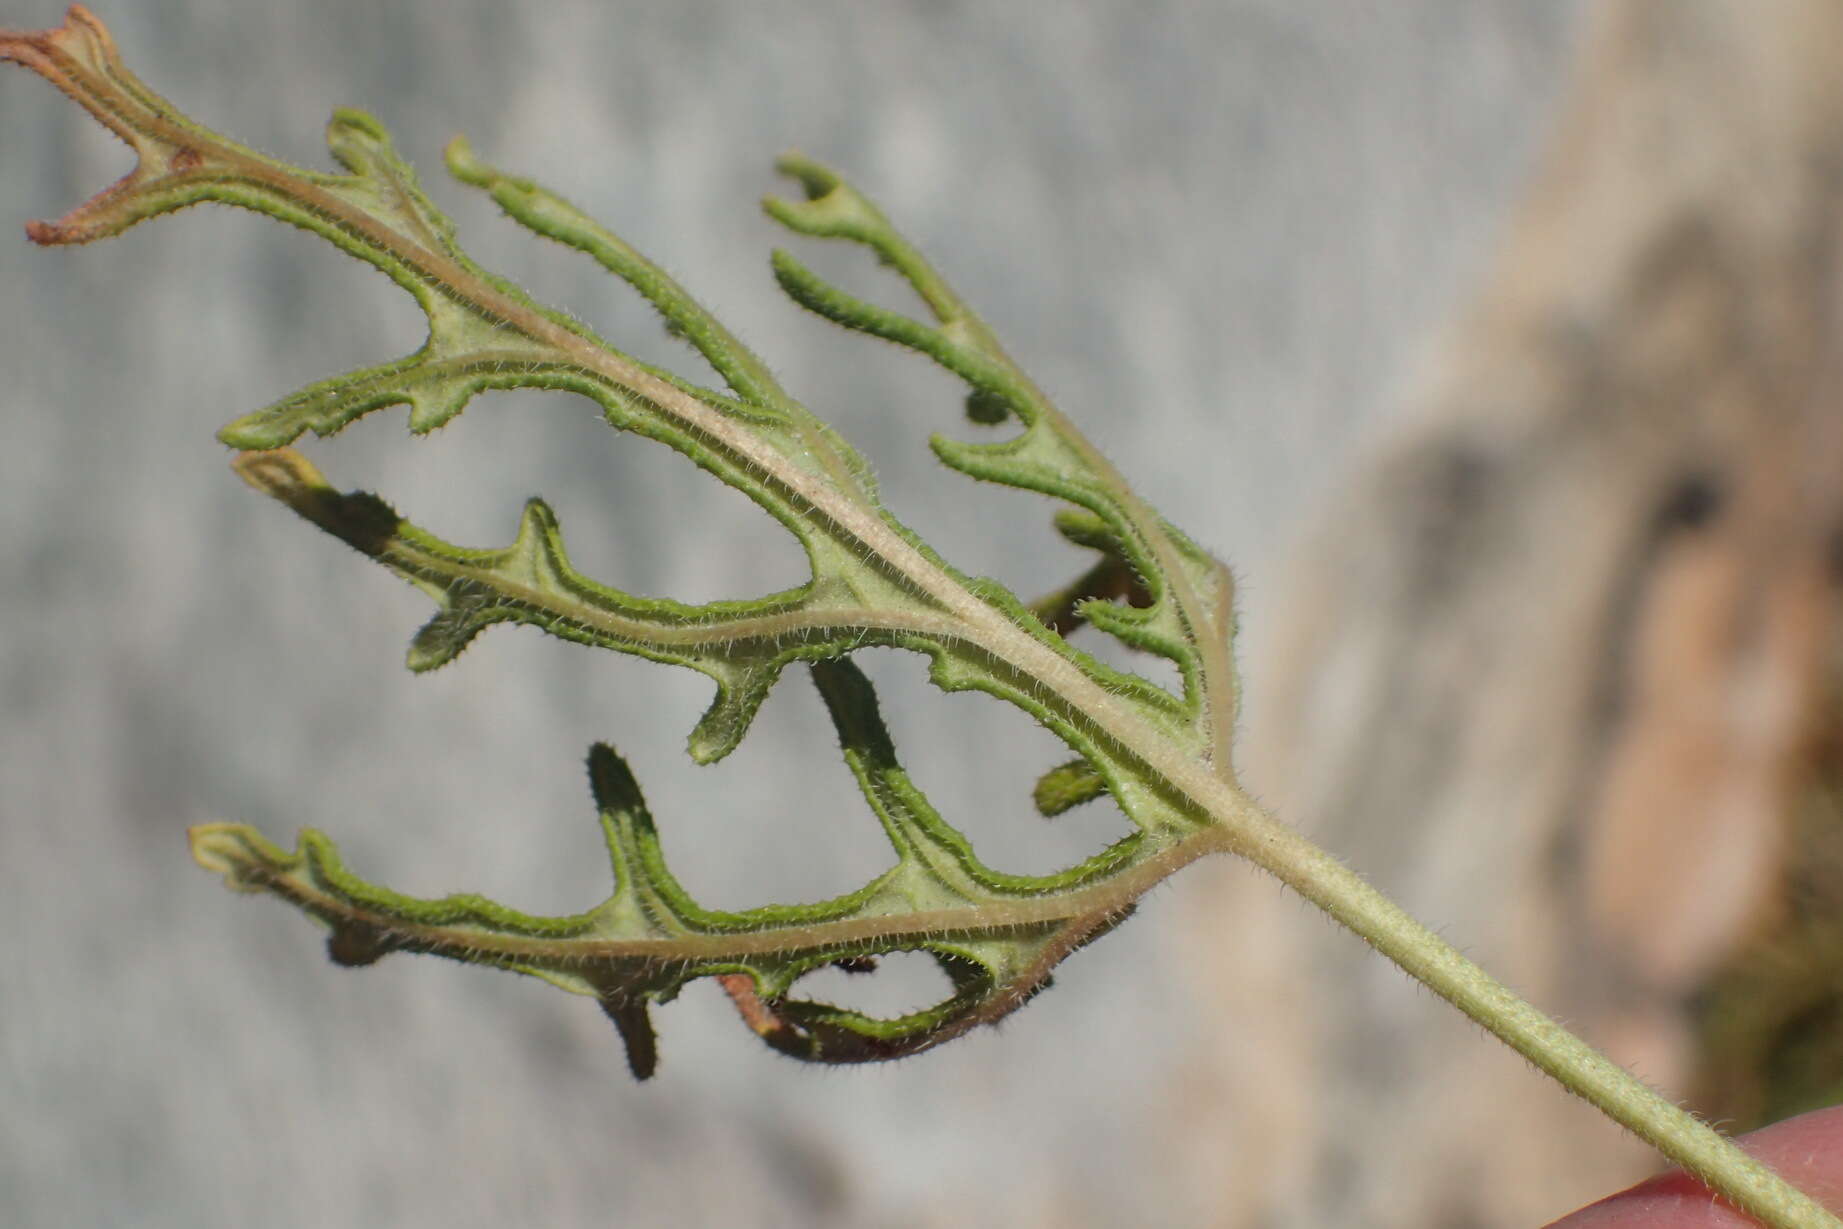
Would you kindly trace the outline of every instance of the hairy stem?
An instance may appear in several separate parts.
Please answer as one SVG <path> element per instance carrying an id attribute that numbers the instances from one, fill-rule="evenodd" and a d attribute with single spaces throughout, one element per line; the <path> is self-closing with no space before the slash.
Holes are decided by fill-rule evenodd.
<path id="1" fill-rule="evenodd" d="M 1811 1198 L 1742 1150 L 1735 1142 L 1671 1101 L 1500 983 L 1348 867 L 1244 799 L 1247 810 L 1232 826 L 1210 829 L 1224 848 L 1265 868 L 1573 1093 L 1590 1103 L 1721 1194 L 1729 1202 L 1775 1229 L 1828 1229 L 1843 1223 Z"/>

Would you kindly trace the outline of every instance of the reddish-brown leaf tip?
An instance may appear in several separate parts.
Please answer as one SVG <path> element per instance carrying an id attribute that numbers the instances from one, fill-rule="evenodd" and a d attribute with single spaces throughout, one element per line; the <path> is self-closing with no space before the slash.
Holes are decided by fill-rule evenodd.
<path id="1" fill-rule="evenodd" d="M 151 182 L 171 176 L 174 150 L 159 131 L 167 106 L 122 66 L 117 48 L 105 25 L 81 4 L 72 4 L 61 27 L 37 31 L 0 30 L 0 61 L 10 61 L 32 70 L 70 97 L 135 151 L 138 162 L 126 176 L 54 222 L 34 221 L 26 225 L 27 238 L 40 245 L 78 244 L 117 233 L 135 220 L 129 205 Z"/>

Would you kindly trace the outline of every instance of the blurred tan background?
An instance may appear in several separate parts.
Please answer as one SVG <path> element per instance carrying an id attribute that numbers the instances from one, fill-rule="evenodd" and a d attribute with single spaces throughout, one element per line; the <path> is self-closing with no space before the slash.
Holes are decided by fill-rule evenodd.
<path id="1" fill-rule="evenodd" d="M 1838 813 L 1843 480 L 1843 8 L 1827 3 L 1630 2 L 1593 7 L 1552 132 L 1490 266 L 1379 448 L 1329 500 L 1288 569 L 1261 690 L 1250 703 L 1247 766 L 1269 799 L 1474 955 L 1678 1100 L 1736 1131 L 1843 1098 L 1843 814 Z M 1283 932 L 1313 976 L 1289 991 L 1307 1030 L 1266 1027 L 1264 1069 L 1224 1064 L 1220 1080 L 1246 1095 L 1284 1086 L 1294 1113 L 1259 1134 L 1221 1108 L 1234 1097 L 1198 1090 L 1195 1135 L 1231 1153 L 1265 1153 L 1288 1177 L 1246 1213 L 1297 1224 L 1517 1224 L 1541 1219 L 1647 1168 L 1645 1151 L 1546 1091 L 1520 1061 L 1477 1044 L 1476 1030 L 1322 930 L 1269 927 L 1273 901 L 1229 891 L 1222 875 L 1180 934 Z M 1246 987 L 1223 963 L 1213 989 L 1228 1014 L 1245 1011 Z"/>
<path id="2" fill-rule="evenodd" d="M 1067 578 L 1040 502 L 976 489 L 927 460 L 926 434 L 961 427 L 953 384 L 915 359 L 832 333 L 778 298 L 764 262 L 780 235 L 755 211 L 773 153 L 792 144 L 842 167 L 933 255 L 1025 363 L 1178 523 L 1234 562 L 1244 585 L 1245 770 L 1262 794 L 1468 950 L 1674 1092 L 1735 1123 L 1791 1111 L 1832 1083 L 1831 817 L 1837 200 L 1843 16 L 1821 0 L 1188 5 L 211 3 L 97 6 L 138 73 L 193 114 L 267 150 L 318 166 L 329 107 L 364 105 L 389 124 L 477 255 L 652 359 L 684 361 L 630 293 L 513 228 L 435 169 L 448 135 L 567 194 L 675 271 L 875 461 L 891 506 L 959 564 L 1036 592 Z M 707 697 L 700 678 L 505 631 L 428 679 L 398 668 L 423 599 L 240 489 L 210 431 L 317 376 L 413 348 L 418 318 L 394 287 L 267 220 L 201 209 L 83 252 L 0 242 L 0 713 L 0 1222 L 24 1225 L 1505 1225 L 1534 1223 L 1647 1170 L 1648 1158 L 1266 880 L 1226 864 L 1185 873 L 1003 1028 L 893 1067 L 816 1072 L 768 1055 L 708 992 L 661 1010 L 662 1074 L 636 1087 L 599 1011 L 532 983 L 405 957 L 356 973 L 329 966 L 310 927 L 274 903 L 236 900 L 184 858 L 184 826 L 222 818 L 334 833 L 359 871 L 411 891 L 479 890 L 533 910 L 580 909 L 606 891 L 579 762 L 595 738 L 632 757 L 686 885 L 717 906 L 812 897 L 862 883 L 884 858 L 808 687 L 791 676 L 733 759 L 696 771 L 681 744 Z M 798 579 L 799 555 L 754 509 L 657 447 L 611 435 L 570 398 L 496 396 L 425 442 L 389 413 L 313 450 L 338 483 L 372 487 L 456 541 L 504 540 L 527 493 L 553 500 L 586 567 L 627 587 L 692 599 L 757 592 Z M 910 769 L 995 866 L 1048 870 L 1101 846 L 1121 824 L 1101 806 L 1044 825 L 1026 795 L 1056 746 L 999 705 L 930 692 L 914 659 L 868 654 Z M 126 155 L 39 81 L 0 74 L 0 220 L 54 215 L 125 169 Z M 833 988 L 896 1011 L 934 992 L 926 972 L 897 966 L 877 985 Z M 801 251 L 854 286 L 884 286 L 848 252 Z M 0 23 L 46 26 L 58 12 L 10 0 Z"/>

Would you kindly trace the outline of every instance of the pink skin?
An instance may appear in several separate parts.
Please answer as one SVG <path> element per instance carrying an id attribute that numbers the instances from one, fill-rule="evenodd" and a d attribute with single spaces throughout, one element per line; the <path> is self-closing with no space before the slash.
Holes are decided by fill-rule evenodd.
<path id="1" fill-rule="evenodd" d="M 1718 1201 L 1705 1187 L 1675 1170 L 1596 1203 L 1554 1223 L 1549 1229 L 1753 1229 L 1758 1222 Z M 1843 1213 L 1843 1107 L 1832 1107 L 1780 1122 L 1741 1138 L 1742 1147 L 1831 1210 Z"/>

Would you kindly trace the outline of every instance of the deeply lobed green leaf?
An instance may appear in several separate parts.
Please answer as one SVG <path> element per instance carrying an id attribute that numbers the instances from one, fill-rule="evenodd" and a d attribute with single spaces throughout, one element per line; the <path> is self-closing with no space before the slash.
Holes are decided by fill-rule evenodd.
<path id="1" fill-rule="evenodd" d="M 336 961 L 365 964 L 393 951 L 422 952 L 526 973 L 598 999 L 624 1037 L 636 1075 L 650 1074 L 657 1056 L 647 1011 L 696 977 L 718 977 L 750 1026 L 775 1048 L 814 1061 L 859 1061 L 911 1054 L 1013 1010 L 1045 984 L 1056 962 L 1117 922 L 1152 884 L 1206 850 L 1200 791 L 1230 787 L 1232 587 L 1225 569 L 1151 512 L 1009 358 L 985 325 L 869 202 L 825 167 L 793 155 L 781 161 L 807 199 L 765 203 L 793 231 L 863 243 L 917 291 L 930 319 L 915 319 L 847 295 L 780 251 L 773 272 L 797 302 L 845 326 L 919 350 L 966 381 L 968 418 L 1014 434 L 977 443 L 936 437 L 934 453 L 961 473 L 1050 497 L 1066 505 L 1057 526 L 1099 560 L 1069 587 L 1028 605 L 995 581 L 962 575 L 883 508 L 865 460 L 781 387 L 766 365 L 659 267 L 560 197 L 482 162 L 463 140 L 448 146 L 447 169 L 534 232 L 579 250 L 634 287 L 726 384 L 720 392 L 638 360 L 474 263 L 375 119 L 353 110 L 335 112 L 327 144 L 344 173 L 311 172 L 256 153 L 190 120 L 125 70 L 103 26 L 78 5 L 57 31 L 0 34 L 0 55 L 46 76 L 134 148 L 138 163 L 124 179 L 56 222 L 32 225 L 35 241 L 67 245 L 115 234 L 142 220 L 206 201 L 245 207 L 315 233 L 403 285 L 426 313 L 429 337 L 413 354 L 320 381 L 230 423 L 220 432 L 246 481 L 427 593 L 438 608 L 410 644 L 411 669 L 445 666 L 494 623 L 526 623 L 568 640 L 696 669 L 714 680 L 717 696 L 689 739 L 693 759 L 712 762 L 735 748 L 788 664 L 811 663 L 848 766 L 895 851 L 894 865 L 861 889 L 829 901 L 720 913 L 697 905 L 666 868 L 652 822 L 626 764 L 605 746 L 590 753 L 590 775 L 616 883 L 609 900 L 582 915 L 536 918 L 471 895 L 415 900 L 348 872 L 331 841 L 309 829 L 290 852 L 240 824 L 195 829 L 194 857 L 238 887 L 279 895 L 330 927 Z M 578 572 L 548 505 L 531 500 L 508 547 L 465 548 L 414 524 L 374 494 L 339 492 L 292 444 L 401 404 L 415 433 L 450 424 L 480 392 L 520 387 L 573 393 L 597 402 L 610 426 L 661 442 L 752 499 L 800 542 L 812 571 L 803 586 L 757 598 L 692 604 L 631 594 Z M 941 688 L 982 690 L 1019 706 L 1064 739 L 1080 758 L 1046 775 L 1035 800 L 1045 815 L 1110 794 L 1135 830 L 1083 864 L 1044 877 L 987 868 L 900 768 L 867 680 L 845 658 L 872 645 L 923 652 Z M 937 1006 L 888 1021 L 791 995 L 812 969 L 899 951 L 927 951 L 948 974 L 954 993 Z M 1176 664 L 1181 695 L 1103 663 L 1066 639 L 1083 625 Z"/>

